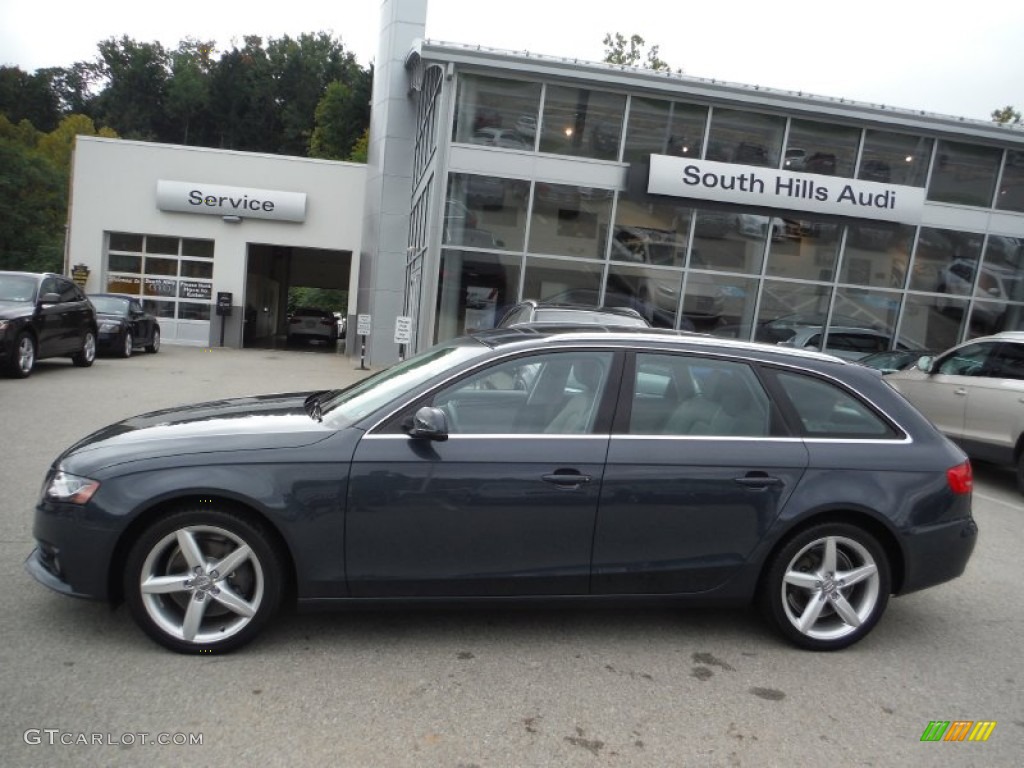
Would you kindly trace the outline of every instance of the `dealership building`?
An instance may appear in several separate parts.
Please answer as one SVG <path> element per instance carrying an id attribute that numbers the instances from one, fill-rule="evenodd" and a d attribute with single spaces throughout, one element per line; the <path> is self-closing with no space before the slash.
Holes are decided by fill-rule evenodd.
<path id="1" fill-rule="evenodd" d="M 1024 329 L 1024 130 L 992 123 L 522 51 L 503 51 L 424 40 L 427 0 L 384 0 L 382 8 L 367 165 L 81 137 L 75 153 L 67 265 L 88 268 L 87 290 L 137 294 L 160 316 L 166 342 L 242 346 L 285 333 L 288 287 L 347 288 L 352 331 L 356 316 L 369 316 L 366 362 L 378 366 L 468 331 L 492 326 L 506 309 L 522 299 L 635 307 L 654 324 L 741 338 L 770 338 L 779 329 L 826 328 L 830 347 L 864 351 L 901 346 L 934 349 L 1002 329 Z M 396 342 L 396 324 L 410 334 L 403 351 Z M 231 314 L 217 315 L 218 295 Z"/>

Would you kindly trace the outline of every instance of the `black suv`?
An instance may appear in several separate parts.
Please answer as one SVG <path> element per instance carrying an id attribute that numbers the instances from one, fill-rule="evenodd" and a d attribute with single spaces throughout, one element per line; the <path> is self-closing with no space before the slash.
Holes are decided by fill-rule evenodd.
<path id="1" fill-rule="evenodd" d="M 0 272 L 0 369 L 17 379 L 29 376 L 37 359 L 69 355 L 76 366 L 87 367 L 92 365 L 96 352 L 97 324 L 94 308 L 83 292 L 69 279 L 60 275 L 19 272 Z"/>

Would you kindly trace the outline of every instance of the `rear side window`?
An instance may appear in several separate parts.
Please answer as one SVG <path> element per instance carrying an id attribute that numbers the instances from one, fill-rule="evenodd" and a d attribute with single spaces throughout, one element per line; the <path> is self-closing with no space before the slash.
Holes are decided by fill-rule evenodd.
<path id="1" fill-rule="evenodd" d="M 1002 343 L 990 361 L 991 374 L 993 377 L 1017 380 L 1024 380 L 1024 344 L 1010 343 Z"/>
<path id="2" fill-rule="evenodd" d="M 803 434 L 808 437 L 835 438 L 890 439 L 901 436 L 891 425 L 871 408 L 850 393 L 833 383 L 816 377 L 779 371 L 777 378 L 800 422 Z"/>

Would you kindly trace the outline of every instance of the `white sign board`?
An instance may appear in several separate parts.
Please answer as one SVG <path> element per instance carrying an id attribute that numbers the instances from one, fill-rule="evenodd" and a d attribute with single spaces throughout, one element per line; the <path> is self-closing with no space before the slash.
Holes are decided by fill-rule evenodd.
<path id="1" fill-rule="evenodd" d="M 233 187 L 193 182 L 157 180 L 157 208 L 163 211 L 286 221 L 301 222 L 305 220 L 306 210 L 306 194 L 293 192 Z"/>
<path id="2" fill-rule="evenodd" d="M 371 315 L 367 314 L 360 314 L 357 318 L 357 335 L 365 336 L 366 335 L 370 335 L 371 331 Z"/>
<path id="3" fill-rule="evenodd" d="M 412 318 L 408 316 L 397 316 L 395 326 L 394 342 L 398 344 L 407 344 L 411 342 L 412 334 Z"/>
<path id="4" fill-rule="evenodd" d="M 839 177 L 661 155 L 651 155 L 648 193 L 762 207 L 779 208 L 833 215 L 916 224 L 921 221 L 926 191 L 922 188 Z"/>

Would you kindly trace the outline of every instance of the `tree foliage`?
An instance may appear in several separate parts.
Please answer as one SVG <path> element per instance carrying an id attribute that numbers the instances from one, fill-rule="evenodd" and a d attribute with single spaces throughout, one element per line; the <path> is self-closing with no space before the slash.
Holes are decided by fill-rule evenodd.
<path id="1" fill-rule="evenodd" d="M 672 67 L 659 57 L 659 46 L 653 45 L 645 51 L 646 42 L 639 34 L 633 34 L 627 39 L 620 33 L 607 33 L 603 40 L 605 51 L 602 61 L 611 64 L 640 67 L 660 72 L 669 72 L 673 71 Z M 682 69 L 676 69 L 676 73 L 681 73 Z"/>
<path id="2" fill-rule="evenodd" d="M 1000 109 L 995 110 L 990 114 L 993 121 L 999 124 L 1010 125 L 1017 125 L 1021 123 L 1022 117 L 1021 112 L 1008 105 Z"/>

